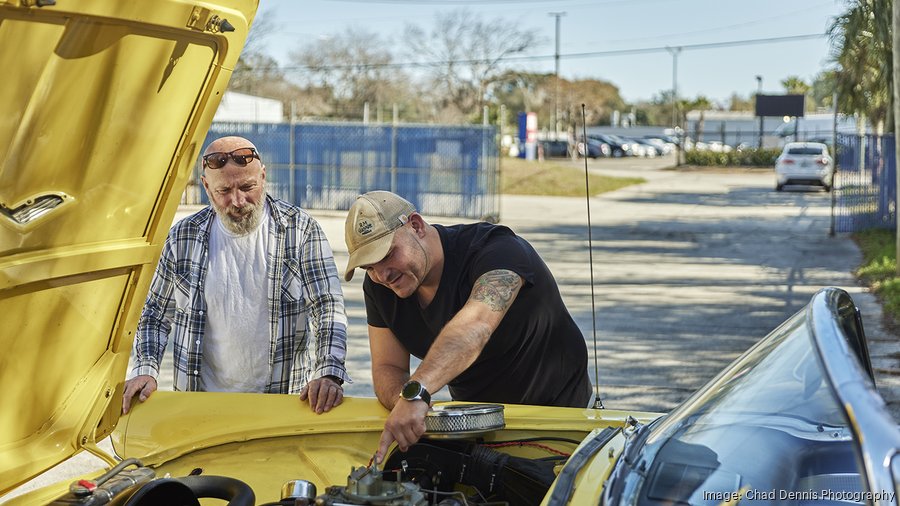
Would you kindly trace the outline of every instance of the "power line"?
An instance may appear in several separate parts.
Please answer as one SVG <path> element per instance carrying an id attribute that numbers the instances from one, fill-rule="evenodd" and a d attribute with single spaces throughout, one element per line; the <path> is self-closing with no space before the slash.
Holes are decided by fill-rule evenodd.
<path id="1" fill-rule="evenodd" d="M 702 34 L 706 34 L 761 24 L 774 20 L 783 20 L 787 17 L 802 13 L 807 12 L 812 8 L 820 7 L 832 4 L 834 0 L 820 4 L 817 4 L 799 9 L 786 12 L 781 12 L 776 15 L 733 24 L 714 27 L 684 32 L 675 32 L 648 37 L 642 37 L 612 40 L 601 40 L 593 43 L 603 44 L 654 40 L 671 40 L 672 37 L 678 37 Z"/>
<path id="2" fill-rule="evenodd" d="M 520 62 L 550 60 L 557 58 L 556 54 L 548 55 L 514 56 L 501 57 L 493 59 L 465 59 L 434 61 L 408 62 L 338 64 L 317 66 L 303 65 L 297 65 L 281 67 L 260 68 L 264 70 L 301 71 L 318 70 L 343 70 L 354 69 L 359 70 L 438 67 L 450 64 L 469 64 L 505 62 Z M 750 45 L 798 41 L 826 37 L 825 33 L 788 36 L 693 44 L 682 44 L 678 46 L 683 50 L 698 50 Z M 667 52 L 671 46 L 652 47 L 560 54 L 558 58 L 572 59 L 617 56 L 663 52 Z"/>

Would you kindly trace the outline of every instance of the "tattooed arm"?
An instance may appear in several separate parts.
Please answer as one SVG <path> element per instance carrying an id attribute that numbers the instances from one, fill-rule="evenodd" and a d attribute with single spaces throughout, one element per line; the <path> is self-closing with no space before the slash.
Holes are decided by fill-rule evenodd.
<path id="1" fill-rule="evenodd" d="M 510 270 L 494 270 L 486 273 L 477 279 L 467 302 L 461 309 L 445 326 L 435 340 L 425 358 L 411 377 L 427 387 L 430 392 L 436 392 L 454 378 L 464 371 L 476 360 L 492 334 L 499 325 L 516 297 L 523 283 L 522 277 Z"/>
<path id="2" fill-rule="evenodd" d="M 458 313 L 445 325 L 411 378 L 418 381 L 432 394 L 443 388 L 446 384 L 468 368 L 477 358 L 515 299 L 523 283 L 522 278 L 511 270 L 492 270 L 478 278 L 466 303 Z M 424 416 L 428 406 L 423 402 L 410 402 L 402 401 L 395 404 L 388 418 L 380 441 L 376 459 L 380 462 L 392 442 L 396 440 L 403 452 L 418 440 L 424 432 Z"/>

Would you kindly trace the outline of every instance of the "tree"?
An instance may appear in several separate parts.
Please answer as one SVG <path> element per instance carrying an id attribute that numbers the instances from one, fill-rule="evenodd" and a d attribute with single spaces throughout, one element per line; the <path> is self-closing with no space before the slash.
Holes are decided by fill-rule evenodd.
<path id="1" fill-rule="evenodd" d="M 807 84 L 805 80 L 796 75 L 792 75 L 782 80 L 781 83 L 787 94 L 802 95 L 804 96 L 804 106 L 807 111 L 815 110 L 816 105 L 813 101 L 809 99 L 809 93 L 812 89 L 811 85 Z"/>
<path id="2" fill-rule="evenodd" d="M 275 15 L 275 11 L 268 11 L 258 15 L 251 26 L 247 39 L 229 83 L 229 88 L 235 91 L 250 92 L 262 83 L 277 80 L 284 80 L 284 76 L 275 60 L 265 53 L 265 38 L 276 28 L 271 16 Z"/>
<path id="3" fill-rule="evenodd" d="M 585 124 L 592 125 L 609 124 L 614 111 L 621 111 L 626 108 L 626 104 L 620 95 L 618 87 L 607 81 L 596 79 L 581 79 L 583 80 L 570 81 L 562 80 L 560 84 L 561 94 L 560 100 L 562 120 L 566 121 L 569 125 L 581 124 L 581 104 L 585 104 Z"/>
<path id="4" fill-rule="evenodd" d="M 832 109 L 835 88 L 836 74 L 835 70 L 825 70 L 816 75 L 812 82 L 809 95 L 814 105 L 818 108 Z"/>
<path id="5" fill-rule="evenodd" d="M 537 112 L 539 125 L 547 125 L 551 120 L 550 113 L 544 110 L 546 105 L 553 97 L 553 75 L 544 73 L 534 73 L 511 71 L 506 71 L 492 83 L 491 91 L 491 98 L 496 102 L 505 106 L 510 113 L 525 112 Z"/>
<path id="6" fill-rule="evenodd" d="M 834 61 L 839 65 L 835 83 L 838 92 L 839 108 L 846 112 L 857 112 L 868 116 L 880 131 L 886 125 L 892 123 L 892 52 L 891 18 L 886 14 L 892 10 L 892 0 L 851 0 L 848 11 L 837 17 L 829 30 L 834 49 L 833 54 Z"/>
<path id="7" fill-rule="evenodd" d="M 290 60 L 303 70 L 297 80 L 306 89 L 327 90 L 330 95 L 330 116 L 349 118 L 361 118 L 366 103 L 375 110 L 393 105 L 404 96 L 402 83 L 407 80 L 403 72 L 392 66 L 394 59 L 385 42 L 379 35 L 361 30 L 348 28 L 344 33 L 318 40 L 291 53 Z"/>
<path id="8" fill-rule="evenodd" d="M 299 87 L 289 81 L 276 60 L 266 53 L 266 36 L 278 27 L 273 20 L 278 14 L 274 11 L 267 11 L 258 15 L 252 25 L 244 48 L 236 65 L 229 83 L 229 90 L 253 95 L 269 97 L 280 100 L 285 103 L 310 102 L 316 95 L 304 95 Z M 285 113 L 290 114 L 290 108 L 285 108 Z M 313 106 L 306 106 L 308 110 Z"/>
<path id="9" fill-rule="evenodd" d="M 695 140 L 700 141 L 703 137 L 705 122 L 705 112 L 711 107 L 712 103 L 707 97 L 700 95 L 694 99 L 685 101 L 683 109 L 685 112 L 685 117 L 688 111 L 696 110 L 699 111 L 699 118 L 695 126 Z M 682 124 L 686 125 L 686 117 Z"/>
<path id="10" fill-rule="evenodd" d="M 732 93 L 732 94 L 728 101 L 728 110 L 733 111 L 748 111 L 755 112 L 755 101 L 753 95 L 746 97 L 741 96 L 737 93 Z"/>
<path id="11" fill-rule="evenodd" d="M 484 20 L 466 9 L 437 14 L 432 32 L 427 33 L 418 25 L 406 24 L 403 38 L 410 58 L 428 65 L 426 69 L 428 84 L 426 88 L 433 91 L 430 95 L 439 119 L 448 120 L 481 118 L 481 107 L 485 102 L 490 86 L 501 77 L 506 57 L 524 52 L 535 44 L 537 38 L 529 31 L 522 31 L 502 19 Z"/>
<path id="12" fill-rule="evenodd" d="M 787 94 L 794 94 L 805 95 L 811 90 L 811 86 L 798 76 L 790 76 L 781 81 L 781 83 Z"/>

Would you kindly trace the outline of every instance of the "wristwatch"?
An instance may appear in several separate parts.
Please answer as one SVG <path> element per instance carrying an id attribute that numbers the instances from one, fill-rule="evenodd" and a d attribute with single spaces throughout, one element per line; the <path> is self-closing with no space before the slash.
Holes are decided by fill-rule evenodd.
<path id="1" fill-rule="evenodd" d="M 428 405 L 430 406 L 431 396 L 421 383 L 415 380 L 411 380 L 404 384 L 401 390 L 400 395 L 401 398 L 408 401 L 423 400 Z"/>

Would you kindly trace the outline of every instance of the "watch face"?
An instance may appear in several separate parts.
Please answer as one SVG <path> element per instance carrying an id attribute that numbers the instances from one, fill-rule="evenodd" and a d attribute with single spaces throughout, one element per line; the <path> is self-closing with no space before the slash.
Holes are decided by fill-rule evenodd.
<path id="1" fill-rule="evenodd" d="M 422 387 L 420 383 L 416 381 L 408 381 L 404 386 L 401 393 L 402 397 L 410 400 L 418 398 L 420 395 Z"/>

